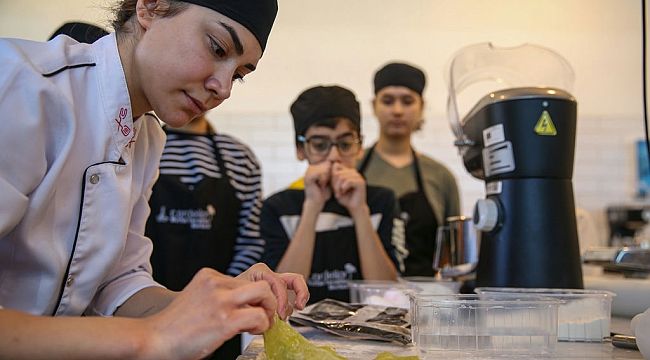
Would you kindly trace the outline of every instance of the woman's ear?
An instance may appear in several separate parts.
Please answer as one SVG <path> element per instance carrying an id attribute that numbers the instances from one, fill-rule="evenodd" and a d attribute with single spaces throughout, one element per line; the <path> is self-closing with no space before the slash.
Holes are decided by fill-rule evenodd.
<path id="1" fill-rule="evenodd" d="M 148 30 L 151 25 L 152 21 L 156 15 L 158 10 L 160 10 L 161 1 L 157 0 L 138 0 L 136 6 L 136 12 L 137 20 L 139 24 L 143 29 Z"/>

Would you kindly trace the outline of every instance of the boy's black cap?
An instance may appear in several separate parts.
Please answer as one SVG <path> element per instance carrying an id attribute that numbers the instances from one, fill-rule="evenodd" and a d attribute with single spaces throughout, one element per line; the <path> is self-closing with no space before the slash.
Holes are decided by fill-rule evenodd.
<path id="1" fill-rule="evenodd" d="M 426 84 L 426 77 L 423 71 L 411 65 L 404 63 L 398 63 L 389 63 L 377 71 L 374 78 L 374 91 L 376 95 L 382 88 L 389 86 L 404 86 L 416 92 L 421 96 Z"/>
<path id="2" fill-rule="evenodd" d="M 349 90 L 340 86 L 332 85 L 334 86 L 318 86 L 310 88 L 302 92 L 292 104 L 290 110 L 293 117 L 295 133 L 296 137 L 305 133 L 309 127 L 318 122 L 328 119 L 341 117 L 346 118 L 351 121 L 354 125 L 360 128 L 361 123 L 360 112 L 360 106 L 354 94 Z"/>

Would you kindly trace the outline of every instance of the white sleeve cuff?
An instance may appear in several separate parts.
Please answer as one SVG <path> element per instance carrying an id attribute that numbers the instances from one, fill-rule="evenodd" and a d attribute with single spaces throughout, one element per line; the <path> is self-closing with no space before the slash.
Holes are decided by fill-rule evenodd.
<path id="1" fill-rule="evenodd" d="M 118 307 L 120 306 L 136 293 L 145 288 L 154 286 L 157 287 L 164 287 L 154 281 L 150 274 L 143 270 L 128 274 L 111 282 L 106 286 L 100 290 L 91 304 L 88 309 L 89 315 L 108 316 L 113 316 Z"/>

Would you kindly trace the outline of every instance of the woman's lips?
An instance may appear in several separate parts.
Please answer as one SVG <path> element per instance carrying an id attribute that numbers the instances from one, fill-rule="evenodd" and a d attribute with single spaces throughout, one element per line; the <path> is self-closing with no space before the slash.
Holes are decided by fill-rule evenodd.
<path id="1" fill-rule="evenodd" d="M 200 102 L 185 92 L 184 93 L 188 100 L 188 104 L 189 104 L 192 111 L 193 112 L 197 115 L 204 113 L 207 111 L 206 107 Z"/>

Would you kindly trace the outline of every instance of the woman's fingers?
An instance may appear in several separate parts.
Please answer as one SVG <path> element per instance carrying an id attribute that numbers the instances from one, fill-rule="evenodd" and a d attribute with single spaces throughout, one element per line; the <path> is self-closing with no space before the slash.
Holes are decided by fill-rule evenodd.
<path id="1" fill-rule="evenodd" d="M 299 309 L 303 309 L 308 301 L 310 296 L 307 285 L 302 275 L 293 273 L 282 273 L 277 275 L 282 278 L 286 285 L 288 289 L 293 290 L 296 294 L 294 302 L 295 307 Z"/>
<path id="2" fill-rule="evenodd" d="M 229 323 L 236 329 L 237 329 L 233 336 L 238 333 L 245 332 L 249 332 L 253 334 L 260 334 L 267 330 L 272 325 L 272 318 L 270 319 L 266 316 L 266 312 L 262 309 L 258 307 L 245 307 L 232 310 Z"/>
<path id="3" fill-rule="evenodd" d="M 177 358 L 196 358 L 208 354 L 234 335 L 243 331 L 262 332 L 269 327 L 277 307 L 276 297 L 267 282 L 253 282 L 245 278 L 232 278 L 211 269 L 201 269 L 192 280 L 164 310 L 148 318 L 152 329 L 160 340 L 156 343 L 161 351 L 169 351 L 170 348 L 177 352 Z"/>
<path id="4" fill-rule="evenodd" d="M 289 315 L 287 309 L 289 305 L 288 302 L 287 284 L 275 273 L 270 270 L 261 273 L 261 280 L 262 280 L 269 285 L 271 290 L 275 296 L 277 300 L 277 312 L 281 318 L 285 318 Z"/>
<path id="5" fill-rule="evenodd" d="M 272 319 L 278 307 L 278 301 L 268 282 L 250 282 L 250 283 L 232 290 L 231 291 L 233 301 L 233 307 L 240 308 L 244 306 L 252 306 L 259 307 L 264 310 L 268 319 Z"/>
<path id="6" fill-rule="evenodd" d="M 276 273 L 271 270 L 265 264 L 257 263 L 239 276 L 250 281 L 258 281 L 262 280 L 268 283 L 273 293 L 277 299 L 278 307 L 278 313 L 283 319 L 292 313 L 292 308 L 289 303 L 288 290 L 292 290 L 296 295 L 294 301 L 295 306 L 299 309 L 303 309 L 309 298 L 309 293 L 307 285 L 303 276 L 299 274 L 291 273 Z"/>

